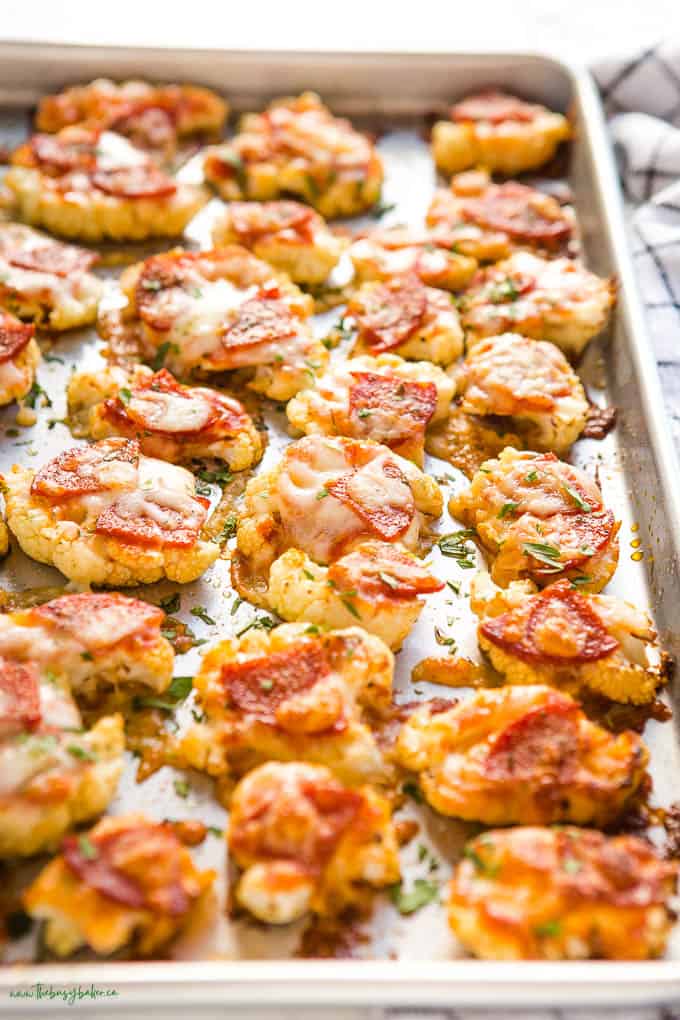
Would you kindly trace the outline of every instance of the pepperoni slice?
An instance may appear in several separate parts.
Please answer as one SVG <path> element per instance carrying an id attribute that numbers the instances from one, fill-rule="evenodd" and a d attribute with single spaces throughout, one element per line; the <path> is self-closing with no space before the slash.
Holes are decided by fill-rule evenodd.
<path id="1" fill-rule="evenodd" d="M 132 909 L 151 909 L 175 916 L 181 915 L 188 909 L 189 899 L 182 884 L 179 853 L 181 848 L 178 839 L 167 826 L 150 824 L 134 826 L 98 836 L 92 833 L 85 844 L 82 837 L 68 835 L 61 844 L 64 861 L 73 873 L 85 884 L 107 898 Z"/>
<path id="2" fill-rule="evenodd" d="M 232 706 L 264 723 L 275 725 L 277 709 L 286 701 L 309 690 L 331 673 L 322 645 L 317 642 L 304 642 L 267 656 L 227 663 L 222 666 L 221 679 L 230 702 Z"/>
<path id="3" fill-rule="evenodd" d="M 29 143 L 32 154 L 39 165 L 47 171 L 53 170 L 60 174 L 76 171 L 93 171 L 96 166 L 96 147 L 100 133 L 79 129 L 63 135 L 36 134 L 31 138 Z"/>
<path id="4" fill-rule="evenodd" d="M 470 198 L 461 203 L 460 211 L 464 219 L 492 230 L 501 231 L 518 241 L 554 244 L 567 240 L 571 233 L 571 224 L 562 216 L 555 218 L 548 217 L 540 208 L 540 203 L 544 198 L 528 187 L 517 182 L 507 182 L 498 186 L 490 186 L 480 197 Z"/>
<path id="5" fill-rule="evenodd" d="M 125 402 L 118 396 L 104 401 L 103 415 L 123 427 L 135 428 L 157 435 L 171 436 L 177 439 L 199 435 L 208 431 L 221 436 L 235 435 L 244 428 L 248 416 L 239 402 L 214 391 L 203 388 L 181 386 L 170 372 L 162 369 L 133 389 Z"/>
<path id="6" fill-rule="evenodd" d="M 421 325 L 426 311 L 427 303 L 427 290 L 416 274 L 410 275 L 374 285 L 360 303 L 350 302 L 347 313 L 355 318 L 366 342 L 376 352 L 390 350 L 406 342 Z"/>
<path id="7" fill-rule="evenodd" d="M 187 281 L 187 276 L 202 253 L 170 252 L 150 257 L 144 263 L 135 287 L 135 303 L 139 317 L 152 329 L 162 331 L 170 329 L 174 321 L 171 311 L 171 305 L 165 292 L 177 287 L 182 287 Z"/>
<path id="8" fill-rule="evenodd" d="M 552 697 L 544 704 L 533 708 L 501 731 L 494 739 L 484 763 L 484 775 L 492 781 L 524 781 L 531 783 L 547 779 L 547 774 L 561 782 L 568 782 L 577 768 L 576 755 L 578 744 L 578 719 L 580 711 L 576 704 L 559 696 Z"/>
<path id="9" fill-rule="evenodd" d="M 549 587 L 529 599 L 530 607 L 523 631 L 519 633 L 517 612 L 508 612 L 482 622 L 479 630 L 488 640 L 524 661 L 558 665 L 578 664 L 603 659 L 617 650 L 620 644 L 606 629 L 586 598 L 570 586 L 569 582 L 563 581 Z"/>
<path id="10" fill-rule="evenodd" d="M 101 441 L 93 446 L 74 447 L 65 451 L 49 462 L 35 474 L 31 487 L 31 493 L 39 495 L 54 501 L 68 499 L 75 496 L 102 491 L 110 487 L 105 466 L 113 462 L 118 462 L 137 466 L 139 459 L 139 445 L 137 441 L 115 438 Z"/>
<path id="11" fill-rule="evenodd" d="M 165 615 L 161 609 L 148 603 L 116 593 L 82 593 L 59 597 L 31 610 L 31 616 L 38 622 L 75 637 L 92 650 L 110 647 L 144 632 L 155 638 Z"/>
<path id="12" fill-rule="evenodd" d="M 251 792 L 247 810 L 229 833 L 229 846 L 237 855 L 254 858 L 263 857 L 280 860 L 291 860 L 313 872 L 320 869 L 332 854 L 340 838 L 354 820 L 363 803 L 363 797 L 359 792 L 347 789 L 334 779 L 315 778 L 285 779 L 291 786 L 283 792 L 278 785 L 268 784 Z"/>
<path id="13" fill-rule="evenodd" d="M 261 344 L 283 339 L 294 335 L 296 328 L 295 321 L 288 307 L 283 301 L 267 297 L 255 297 L 244 302 L 234 310 L 234 317 L 230 324 L 224 326 L 221 336 L 221 346 L 228 351 L 251 348 Z"/>
<path id="14" fill-rule="evenodd" d="M 97 170 L 92 177 L 92 183 L 98 189 L 110 195 L 126 199 L 152 199 L 169 197 L 177 191 L 177 186 L 173 180 L 154 166 L 145 164 L 131 166 L 108 170 Z"/>
<path id="15" fill-rule="evenodd" d="M 413 601 L 419 595 L 429 594 L 443 589 L 444 584 L 426 570 L 420 562 L 388 544 L 378 543 L 365 543 L 362 547 L 332 563 L 328 571 L 328 578 L 339 592 L 356 591 L 359 597 L 369 600 L 378 599 Z"/>
<path id="16" fill-rule="evenodd" d="M 33 663 L 17 663 L 0 656 L 0 735 L 4 737 L 30 729 L 35 729 L 41 722 L 41 713 L 38 670 Z"/>
<path id="17" fill-rule="evenodd" d="M 527 103 L 515 96 L 494 90 L 488 90 L 468 97 L 452 107 L 450 113 L 451 119 L 455 122 L 475 122 L 482 121 L 494 124 L 500 124 L 507 121 L 528 123 L 534 121 L 541 112 L 541 107 Z"/>
<path id="18" fill-rule="evenodd" d="M 66 278 L 83 273 L 99 260 L 100 256 L 96 253 L 71 245 L 62 244 L 57 242 L 50 243 L 29 248 L 11 248 L 2 251 L 2 255 L 11 265 L 26 270 L 53 274 L 61 278 Z"/>
<path id="19" fill-rule="evenodd" d="M 357 482 L 361 475 L 361 471 L 349 471 L 327 484 L 326 489 L 331 495 L 345 504 L 380 538 L 389 541 L 395 540 L 409 528 L 414 514 L 414 509 L 411 499 L 407 503 L 391 504 L 387 501 L 368 505 L 362 498 L 362 484 Z M 385 477 L 400 481 L 407 490 L 407 480 L 398 465 L 392 461 L 383 461 L 382 470 Z"/>
<path id="20" fill-rule="evenodd" d="M 96 521 L 95 533 L 117 539 L 127 544 L 144 546 L 152 548 L 188 548 L 196 544 L 211 501 L 198 497 L 187 498 L 183 511 L 163 503 L 162 493 L 151 491 L 145 494 L 137 490 L 125 494 L 101 513 Z"/>
<path id="21" fill-rule="evenodd" d="M 0 364 L 13 360 L 28 344 L 35 334 L 35 327 L 31 324 L 23 323 L 7 312 L 0 310 Z"/>
<path id="22" fill-rule="evenodd" d="M 142 148 L 162 149 L 173 143 L 176 137 L 175 120 L 171 111 L 162 107 L 158 101 L 141 101 L 137 103 L 131 103 L 113 115 L 108 122 L 110 129 L 132 140 Z"/>
<path id="23" fill-rule="evenodd" d="M 574 568 L 584 563 L 594 555 L 602 550 L 614 536 L 616 531 L 616 523 L 613 513 L 607 509 L 590 513 L 557 513 L 547 518 L 547 524 L 543 525 L 542 541 L 559 549 L 561 553 L 560 558 L 555 560 L 555 567 L 559 567 L 563 570 Z M 542 566 L 541 561 L 533 561 L 531 565 L 532 573 L 537 576 L 547 576 L 555 573 L 555 569 L 549 565 Z"/>
<path id="24" fill-rule="evenodd" d="M 433 382 L 406 381 L 395 376 L 366 372 L 352 372 L 354 381 L 349 390 L 349 417 L 355 433 L 388 445 L 395 445 L 423 434 L 436 409 L 437 401 L 437 388 Z"/>
<path id="25" fill-rule="evenodd" d="M 277 240 L 286 240 L 311 242 L 313 234 L 312 225 L 317 215 L 311 208 L 295 201 L 284 200 L 262 203 L 232 202 L 229 206 L 232 227 L 242 241 L 247 245 L 276 234 Z"/>

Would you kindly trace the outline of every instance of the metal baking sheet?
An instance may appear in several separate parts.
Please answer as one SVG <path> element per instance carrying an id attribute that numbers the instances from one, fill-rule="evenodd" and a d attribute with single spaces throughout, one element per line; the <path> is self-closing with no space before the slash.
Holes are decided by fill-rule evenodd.
<path id="1" fill-rule="evenodd" d="M 226 94 L 236 111 L 261 108 L 271 97 L 314 88 L 337 111 L 382 128 L 379 147 L 386 165 L 385 201 L 397 206 L 382 222 L 421 222 L 435 184 L 435 173 L 422 130 L 428 116 L 464 93 L 491 83 L 572 113 L 577 128 L 568 173 L 588 265 L 601 275 L 616 274 L 620 299 L 611 327 L 590 348 L 579 370 L 593 399 L 619 407 L 618 429 L 603 441 L 579 440 L 573 452 L 574 462 L 599 476 L 605 502 L 622 520 L 620 565 L 608 590 L 652 609 L 666 651 L 675 657 L 680 652 L 678 555 L 680 512 L 676 462 L 665 427 L 660 391 L 629 259 L 617 183 L 596 95 L 588 77 L 552 60 L 528 55 L 362 54 L 270 54 L 48 46 L 0 44 L 0 143 L 14 145 L 27 131 L 29 110 L 42 93 L 98 76 L 197 81 Z M 574 962 L 505 964 L 464 959 L 438 905 L 433 903 L 409 918 L 402 918 L 384 898 L 378 898 L 372 923 L 348 960 L 290 959 L 300 941 L 300 925 L 279 931 L 229 920 L 225 914 L 226 864 L 223 841 L 210 836 L 196 852 L 198 863 L 218 868 L 220 876 L 210 911 L 173 946 L 171 962 L 90 962 L 32 965 L 16 962 L 0 971 L 0 1011 L 14 1008 L 9 989 L 34 983 L 110 987 L 119 993 L 96 1004 L 98 1013 L 176 1006 L 178 999 L 197 1016 L 210 1006 L 283 1005 L 562 1005 L 668 1001 L 680 995 L 680 930 L 671 941 L 666 960 L 643 963 Z M 39 464 L 73 441 L 67 428 L 58 422 L 65 414 L 65 383 L 72 368 L 95 367 L 100 344 L 92 330 L 59 338 L 52 352 L 62 360 L 42 363 L 38 379 L 54 402 L 33 427 L 10 437 L 15 410 L 0 413 L 0 471 L 16 460 Z M 431 557 L 437 574 L 462 581 L 461 599 L 448 590 L 431 598 L 398 658 L 394 687 L 404 701 L 413 664 L 426 656 L 441 654 L 432 634 L 435 621 L 455 636 L 461 655 L 478 655 L 466 597 L 471 575 L 435 550 Z M 193 773 L 189 798 L 177 798 L 168 767 L 137 786 L 131 760 L 111 812 L 139 808 L 153 817 L 198 818 L 211 825 L 222 826 L 225 814 L 212 795 L 210 782 Z M 228 561 L 220 560 L 200 582 L 184 587 L 181 615 L 201 639 L 215 640 L 245 627 L 254 611 L 245 603 L 232 615 L 235 594 L 229 586 Z M 426 842 L 438 859 L 442 886 L 470 827 L 409 805 L 398 816 L 420 815 L 421 832 L 401 853 L 406 874 L 422 874 L 416 844 Z M 655 804 L 671 804 L 680 763 L 676 724 L 648 722 L 644 737 L 651 748 Z M 15 550 L 2 567 L 2 587 L 64 584 L 58 572 L 33 563 Z M 286 440 L 283 415 L 267 410 L 269 445 L 259 471 L 274 465 Z M 429 458 L 425 469 L 440 480 L 446 497 L 466 483 L 462 475 L 444 462 Z M 191 243 L 206 245 L 217 199 L 187 229 Z M 191 673 L 204 649 L 194 649 L 178 661 L 179 673 Z M 209 627 L 188 614 L 193 605 L 203 605 L 217 624 Z M 338 309 L 317 318 L 315 328 L 321 337 L 338 317 Z M 423 683 L 421 697 L 456 693 Z M 26 960 L 28 945 L 13 943 L 12 960 Z M 145 590 L 161 597 L 177 587 L 166 583 Z M 104 269 L 114 298 L 116 272 Z M 444 516 L 439 531 L 451 531 L 451 522 Z M 190 176 L 196 171 L 189 163 L 181 173 Z M 40 1008 L 60 1008 L 56 999 Z"/>

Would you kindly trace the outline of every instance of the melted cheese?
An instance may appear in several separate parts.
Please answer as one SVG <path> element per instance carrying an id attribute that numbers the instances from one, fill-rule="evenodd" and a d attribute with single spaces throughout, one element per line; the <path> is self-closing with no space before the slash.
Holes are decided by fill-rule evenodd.
<path id="1" fill-rule="evenodd" d="M 97 145 L 97 167 L 101 170 L 110 170 L 143 165 L 149 162 L 148 156 L 129 142 L 126 138 L 113 132 L 103 131 L 100 136 Z"/>
<path id="2" fill-rule="evenodd" d="M 227 313 L 255 295 L 257 287 L 239 288 L 226 279 L 207 281 L 197 272 L 195 282 L 186 284 L 181 291 L 176 288 L 167 293 L 173 295 L 173 307 L 168 302 L 168 310 L 175 319 L 167 338 L 178 345 L 181 352 L 179 356 L 183 363 L 190 365 L 213 352 L 219 347 Z"/>
<path id="3" fill-rule="evenodd" d="M 116 499 L 117 509 L 120 516 L 131 520 L 147 517 L 163 528 L 172 528 L 175 523 L 174 513 L 179 513 L 189 527 L 200 527 L 203 519 L 202 507 L 194 498 L 194 479 L 192 473 L 181 467 L 144 456 L 140 457 L 138 486 L 133 490 Z"/>
<path id="4" fill-rule="evenodd" d="M 314 436 L 301 441 L 287 451 L 277 482 L 280 513 L 287 541 L 290 545 L 301 549 L 319 563 L 328 563 L 340 549 L 361 535 L 372 535 L 371 528 L 348 505 L 327 491 L 327 485 L 351 470 L 343 445 L 337 441 Z M 352 475 L 349 486 L 349 495 L 369 511 L 380 508 L 387 503 L 399 507 L 415 509 L 410 487 L 402 480 L 384 475 L 383 468 L 386 461 L 395 462 L 389 451 L 376 447 L 376 456 Z"/>
<path id="5" fill-rule="evenodd" d="M 181 432 L 196 432 L 202 430 L 208 423 L 212 415 L 212 406 L 208 398 L 200 393 L 194 392 L 189 400 L 185 395 L 171 392 L 162 392 L 147 389 L 133 394 L 127 405 L 128 412 L 136 418 L 142 420 L 149 429 L 170 433 Z"/>

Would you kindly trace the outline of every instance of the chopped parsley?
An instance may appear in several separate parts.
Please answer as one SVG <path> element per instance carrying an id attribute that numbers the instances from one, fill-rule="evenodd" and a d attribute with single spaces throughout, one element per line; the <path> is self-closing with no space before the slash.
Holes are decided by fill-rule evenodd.
<path id="1" fill-rule="evenodd" d="M 178 796 L 184 799 L 188 797 L 190 790 L 190 785 L 186 780 L 176 779 L 173 784 L 175 792 Z"/>
<path id="2" fill-rule="evenodd" d="M 506 516 L 515 512 L 519 505 L 517 502 L 508 501 L 503 504 L 497 515 L 498 519 L 502 519 Z"/>
<path id="3" fill-rule="evenodd" d="M 230 613 L 231 616 L 234 616 L 237 612 L 239 608 L 243 603 L 244 600 L 239 596 L 237 596 L 234 601 L 231 608 Z"/>
<path id="4" fill-rule="evenodd" d="M 563 862 L 563 870 L 569 874 L 577 874 L 582 869 L 582 865 L 580 861 L 573 857 L 566 857 Z"/>
<path id="5" fill-rule="evenodd" d="M 191 615 L 198 618 L 208 625 L 215 625 L 216 621 L 208 614 L 204 607 L 200 606 L 195 606 L 190 609 Z"/>
<path id="6" fill-rule="evenodd" d="M 402 788 L 402 792 L 418 803 L 424 803 L 424 798 L 420 787 L 414 781 L 408 781 L 403 783 Z"/>
<path id="7" fill-rule="evenodd" d="M 470 529 L 463 529 L 459 531 L 440 538 L 437 544 L 443 555 L 454 558 L 462 569 L 471 569 L 475 567 L 475 562 L 472 558 L 473 550 L 468 543 L 469 539 L 476 533 Z"/>
<path id="8" fill-rule="evenodd" d="M 130 389 L 126 388 L 121 388 L 119 392 L 119 398 L 123 404 L 128 405 L 131 399 L 132 395 Z"/>
<path id="9" fill-rule="evenodd" d="M 563 490 L 579 509 L 584 513 L 589 513 L 593 511 L 594 507 L 583 499 L 576 490 L 567 484 L 563 484 Z"/>
<path id="10" fill-rule="evenodd" d="M 23 403 L 34 410 L 39 399 L 41 400 L 41 406 L 52 407 L 52 401 L 47 393 L 44 389 L 35 379 L 30 389 L 23 399 Z"/>
<path id="11" fill-rule="evenodd" d="M 233 537 L 237 533 L 238 519 L 237 514 L 232 512 L 225 519 L 223 527 L 220 535 L 220 539 L 227 540 Z"/>
<path id="12" fill-rule="evenodd" d="M 274 680 L 269 678 L 261 679 L 259 683 L 261 689 L 268 692 L 272 690 L 274 686 Z"/>
<path id="13" fill-rule="evenodd" d="M 98 851 L 89 838 L 85 835 L 80 835 L 78 838 L 78 846 L 83 856 L 88 860 L 94 860 L 98 858 Z"/>
<path id="14" fill-rule="evenodd" d="M 571 579 L 572 587 L 578 587 L 583 586 L 588 584 L 592 582 L 592 577 L 588 575 L 581 575 Z"/>
<path id="15" fill-rule="evenodd" d="M 233 475 L 227 466 L 211 470 L 203 468 L 196 471 L 196 476 L 206 483 L 214 483 L 223 486 L 232 481 Z"/>
<path id="16" fill-rule="evenodd" d="M 316 499 L 317 501 L 321 500 L 325 498 L 329 495 L 328 489 L 326 487 L 322 487 L 316 494 Z"/>
<path id="17" fill-rule="evenodd" d="M 525 477 L 525 481 L 531 483 L 535 482 L 538 478 L 538 472 L 535 470 L 531 470 Z"/>
<path id="18" fill-rule="evenodd" d="M 562 568 L 559 562 L 561 554 L 559 547 L 546 543 L 541 543 L 525 542 L 522 546 L 523 552 L 550 568 L 550 572 L 560 572 Z"/>
<path id="19" fill-rule="evenodd" d="M 380 580 L 391 589 L 395 589 L 399 587 L 399 582 L 393 577 L 389 574 L 383 571 L 379 571 L 379 576 Z"/>
<path id="20" fill-rule="evenodd" d="M 396 203 L 385 202 L 381 196 L 371 209 L 369 215 L 374 219 L 379 219 L 391 212 L 396 208 Z"/>
<path id="21" fill-rule="evenodd" d="M 357 413 L 360 419 L 364 419 L 368 417 L 372 414 L 372 410 L 367 408 L 360 408 Z"/>
<path id="22" fill-rule="evenodd" d="M 171 595 L 161 600 L 159 604 L 160 608 L 167 614 L 172 614 L 178 612 L 181 607 L 181 598 L 179 592 L 176 592 Z"/>
<path id="23" fill-rule="evenodd" d="M 155 356 L 151 362 L 151 366 L 154 371 L 160 371 L 163 367 L 168 354 L 172 353 L 176 354 L 179 353 L 179 348 L 177 344 L 167 341 L 160 345 L 157 349 Z"/>
<path id="24" fill-rule="evenodd" d="M 512 302 L 516 301 L 519 296 L 519 291 L 515 283 L 512 278 L 509 278 L 496 284 L 489 292 L 489 300 L 493 303 L 497 303 Z"/>
<path id="25" fill-rule="evenodd" d="M 85 761 L 98 761 L 98 755 L 94 752 L 88 749 L 78 745 L 67 745 L 66 751 L 75 758 Z"/>
<path id="26" fill-rule="evenodd" d="M 534 926 L 534 933 L 539 937 L 556 937 L 560 935 L 562 930 L 562 923 L 558 920 L 550 920 L 548 921 Z"/>
<path id="27" fill-rule="evenodd" d="M 476 871 L 489 877 L 495 877 L 498 873 L 500 866 L 496 863 L 487 861 L 469 845 L 464 848 L 463 857 L 471 862 L 474 866 Z"/>
<path id="28" fill-rule="evenodd" d="M 178 700 L 183 700 L 188 696 L 192 689 L 193 685 L 193 678 L 190 676 L 174 676 L 166 692 L 169 696 Z"/>
<path id="29" fill-rule="evenodd" d="M 439 887 L 437 883 L 423 878 L 416 878 L 410 889 L 405 890 L 402 881 L 390 887 L 389 892 L 391 901 L 402 915 L 410 915 L 436 899 L 439 893 Z"/>

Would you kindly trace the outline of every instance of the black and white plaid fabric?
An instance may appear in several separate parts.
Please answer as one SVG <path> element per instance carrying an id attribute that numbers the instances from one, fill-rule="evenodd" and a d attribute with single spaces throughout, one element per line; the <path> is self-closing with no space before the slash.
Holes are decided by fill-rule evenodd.
<path id="1" fill-rule="evenodd" d="M 599 63 L 593 70 L 610 122 L 610 129 L 621 172 L 626 200 L 629 204 L 632 249 L 653 343 L 660 368 L 661 380 L 676 447 L 680 448 L 680 43 L 658 44 L 629 60 L 610 60 Z"/>

